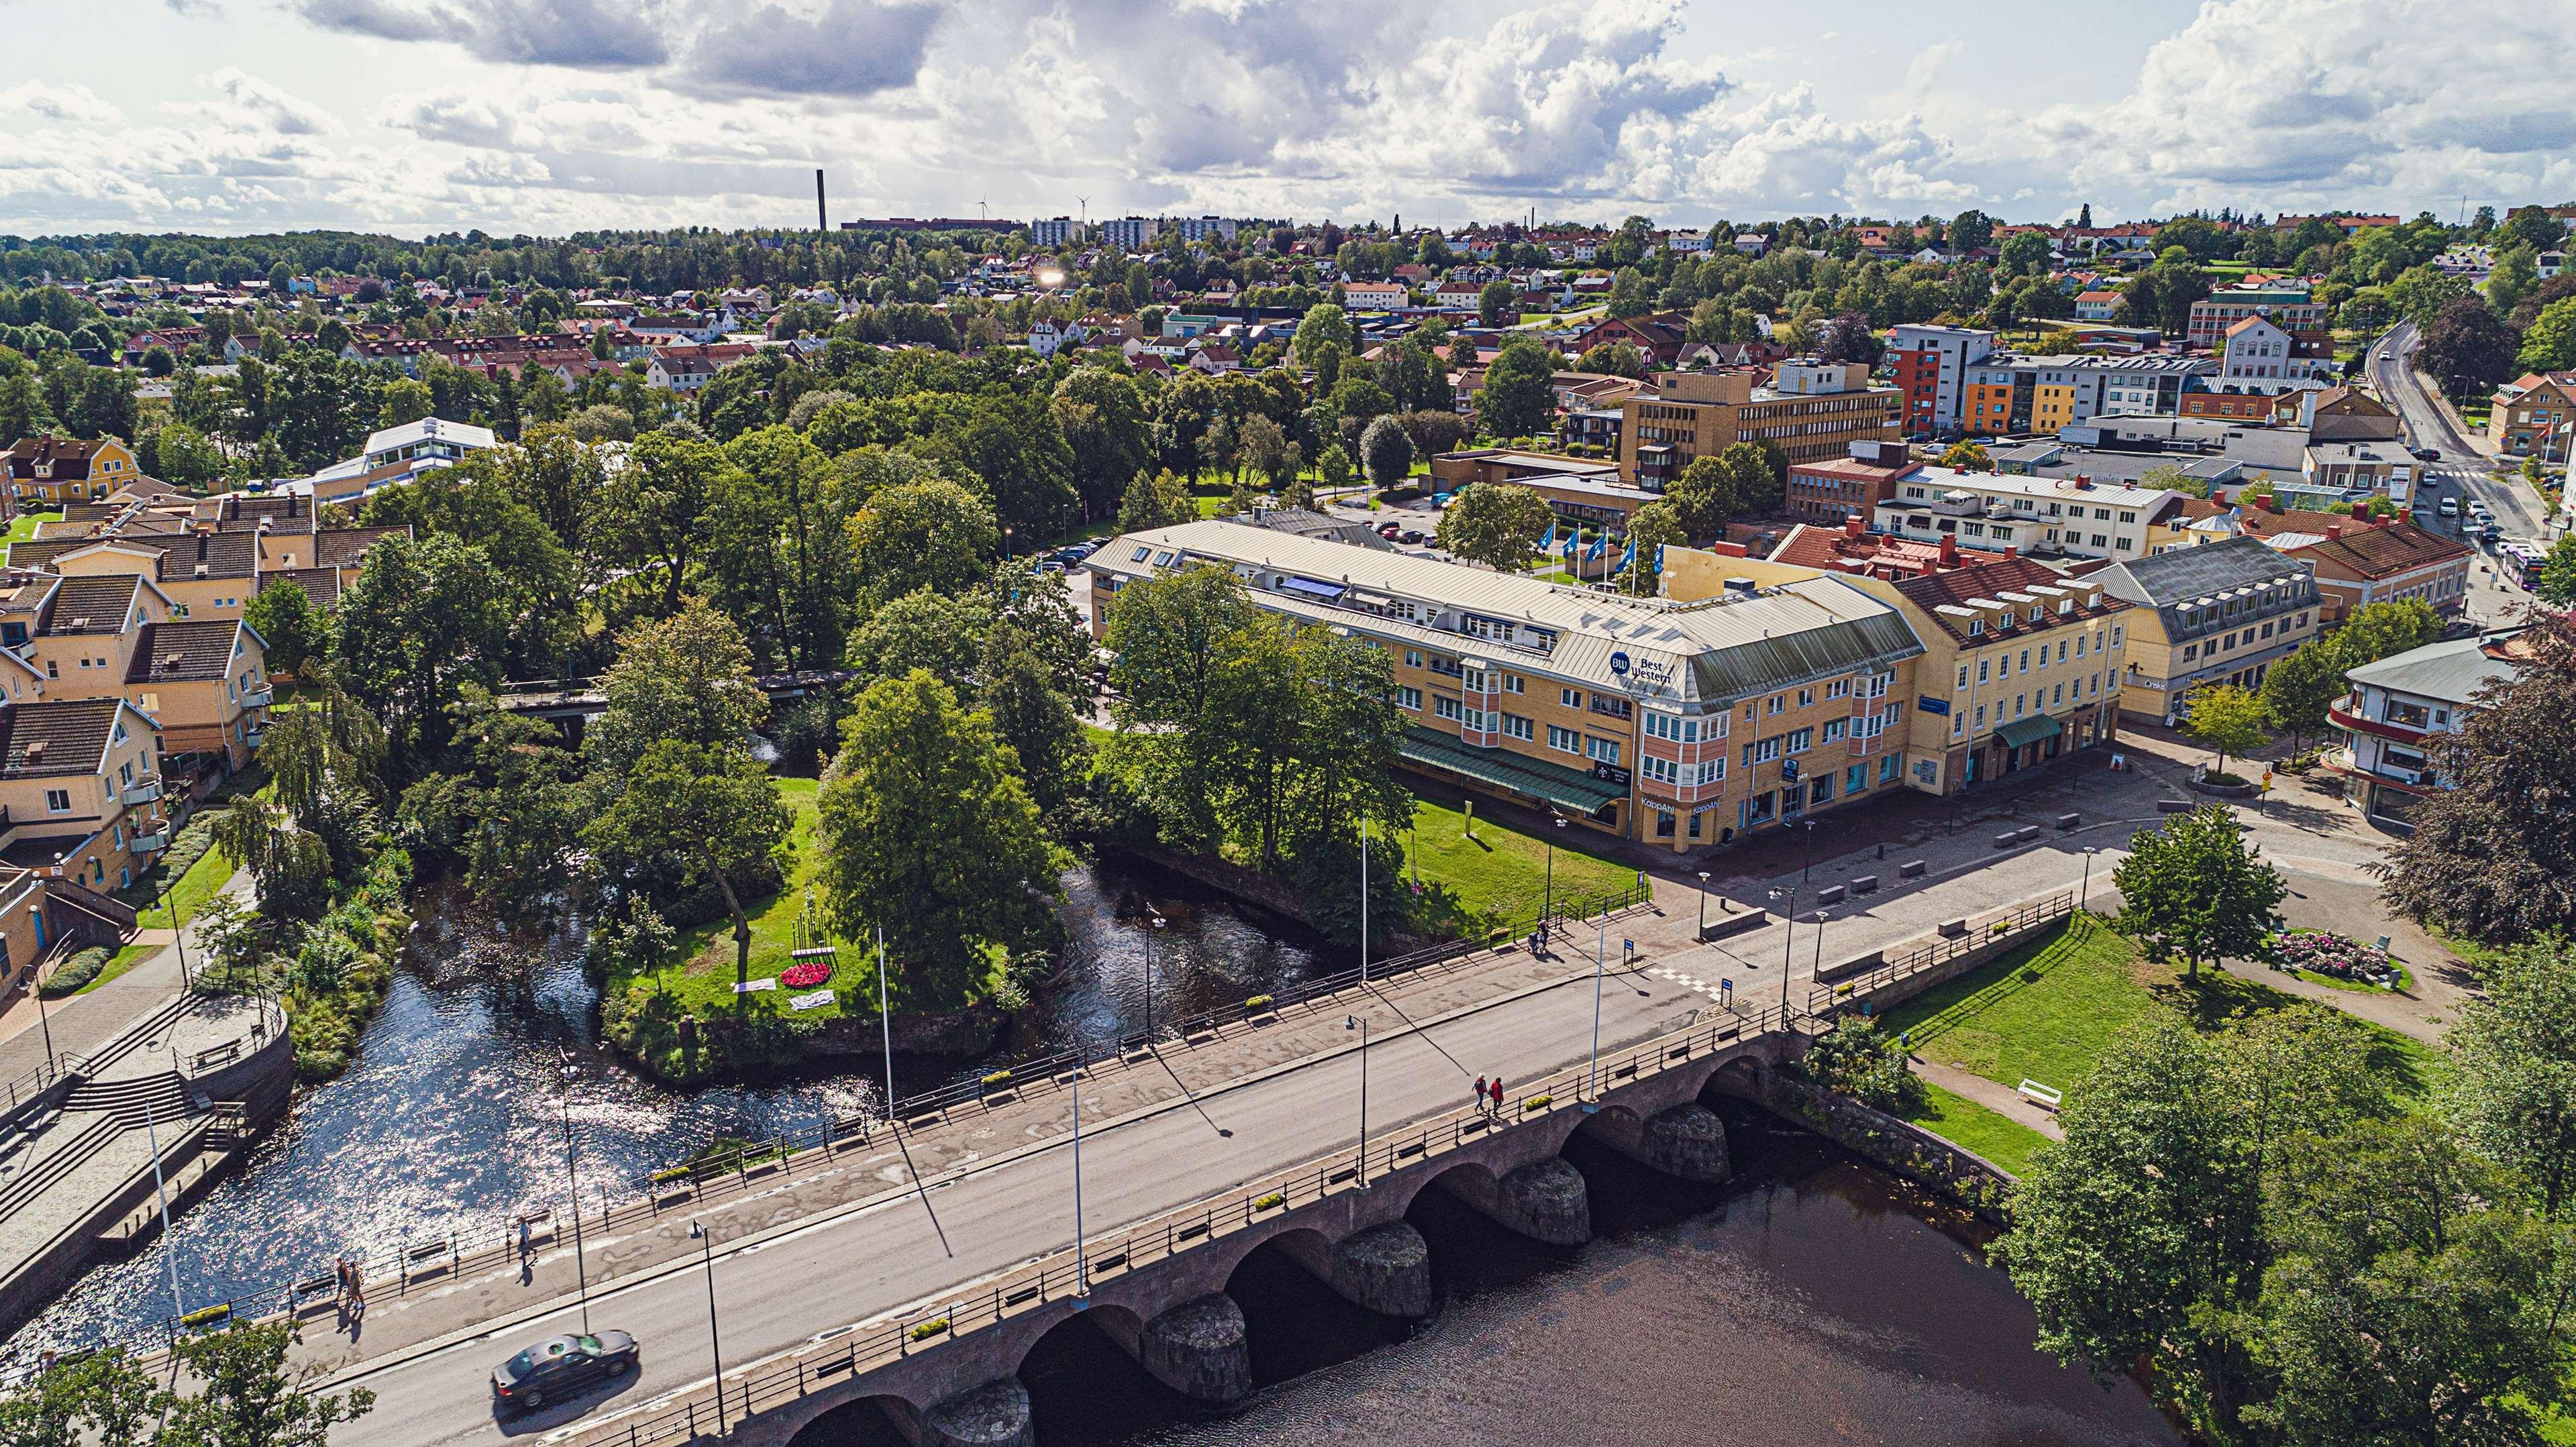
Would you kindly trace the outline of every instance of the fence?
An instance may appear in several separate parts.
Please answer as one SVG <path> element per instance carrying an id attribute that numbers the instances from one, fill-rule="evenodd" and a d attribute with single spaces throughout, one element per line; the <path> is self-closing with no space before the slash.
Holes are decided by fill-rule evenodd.
<path id="1" fill-rule="evenodd" d="M 548 1438 L 549 1447 L 642 1447 L 681 1442 L 832 1383 L 1086 1291 L 1088 1283 L 1134 1272 L 1308 1204 L 1438 1159 L 1492 1130 L 1584 1104 L 1582 1092 L 1593 1066 L 1588 1061 L 1568 1067 L 1509 1096 L 1501 1113 L 1464 1107 L 1212 1196 L 1149 1220 L 1059 1250 L 936 1306 L 887 1314 L 838 1335 L 793 1349 L 785 1358 L 747 1369 L 653 1415 L 562 1430 Z M 1604 1088 L 1653 1075 L 1795 1022 L 1777 1006 L 1751 1015 L 1728 1014 L 1717 1021 L 1649 1041 L 1599 1062 Z"/>
<path id="2" fill-rule="evenodd" d="M 620 1204 L 601 1196 L 599 1213 L 578 1204 L 499 1214 L 486 1221 L 457 1225 L 439 1238 L 393 1244 L 357 1258 L 369 1288 L 388 1282 L 399 1297 L 415 1284 L 518 1262 L 523 1221 L 531 1250 L 594 1231 L 604 1235 L 658 1219 L 665 1211 L 730 1198 L 778 1176 L 834 1160 L 840 1150 L 890 1143 L 904 1133 L 945 1123 L 961 1110 L 982 1114 L 1070 1084 L 1082 1073 L 1150 1058 L 1145 1049 L 1171 1037 L 1192 1048 L 1218 1042 L 1252 1022 L 1318 1008 L 1318 1003 L 1361 983 L 1356 967 L 1277 993 L 1126 1036 L 1105 1052 L 1059 1052 L 1018 1062 L 1004 1070 L 903 1099 L 888 1118 L 850 1116 L 654 1173 L 643 1181 L 619 1183 L 641 1194 Z M 323 1272 L 302 1280 L 249 1286 L 201 1303 L 188 1316 L 216 1312 L 215 1321 L 330 1310 L 336 1296 L 335 1276 Z M 1465 969 L 1481 951 L 1519 936 L 1537 922 L 1533 920 L 1379 962 L 1367 970 L 1370 985 L 1426 971 Z M 1630 907 L 1650 898 L 1651 886 L 1632 886 L 1565 902 L 1577 919 Z M 183 1329 L 177 1317 L 165 1317 L 159 1339 L 166 1342 Z"/>
<path id="3" fill-rule="evenodd" d="M 1851 979 L 1811 989 L 1806 1012 L 1811 1015 L 1827 1015 L 1840 1006 L 1862 998 L 1912 976 L 1947 965 L 1963 955 L 1982 950 L 2000 938 L 2071 918 L 2075 910 L 2075 893 L 2064 892 L 1972 926 L 1958 937 L 1940 939 Z"/>

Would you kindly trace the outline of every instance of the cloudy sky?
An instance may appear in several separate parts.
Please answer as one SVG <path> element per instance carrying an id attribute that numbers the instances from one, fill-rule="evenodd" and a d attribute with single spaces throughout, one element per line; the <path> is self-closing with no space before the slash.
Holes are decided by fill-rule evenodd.
<path id="1" fill-rule="evenodd" d="M 584 226 L 811 225 L 813 167 L 827 169 L 834 215 L 1178 212 L 1459 222 L 1521 214 L 1613 221 L 1634 210 L 1675 225 L 1796 213 L 1949 214 L 1972 204 L 2015 220 L 2060 218 L 2085 201 L 2104 219 L 2195 207 L 2425 209 L 2576 200 L 2576 5 L 2563 0 L 2128 0 L 2114 7 L 2053 0 L 1849 0 L 1823 7 L 1737 0 L 611 0 L 0 0 L 12 65 L 0 78 L 0 231 L 364 229 L 557 233 Z"/>

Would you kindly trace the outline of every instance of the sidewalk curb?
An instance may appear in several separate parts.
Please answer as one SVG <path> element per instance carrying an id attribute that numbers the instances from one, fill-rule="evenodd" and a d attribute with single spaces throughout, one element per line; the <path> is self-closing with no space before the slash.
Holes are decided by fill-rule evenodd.
<path id="1" fill-rule="evenodd" d="M 997 1169 L 1070 1144 L 1069 1133 L 1026 1144 L 762 1230 L 729 1245 L 728 1254 L 813 1228 L 828 1226 L 923 1191 Z M 494 1335 L 579 1303 L 580 1295 L 560 1296 L 401 1348 L 385 1356 L 331 1371 L 313 1383 L 317 1391 L 355 1383 L 470 1341 Z M 1356 1042 L 1264 1068 L 1200 1093 L 1189 1092 L 1109 1119 L 1086 1129 L 1087 1136 L 1198 1105 L 1279 1076 L 1356 1054 L 1363 1046 Z M 1376 1046 L 1572 984 L 1591 980 L 1592 971 L 1580 971 L 1557 979 L 1545 980 L 1390 1031 L 1386 1039 L 1368 1042 Z M 682 1256 L 604 1284 L 601 1297 L 700 1268 L 704 1263 Z M 688 1220 L 692 1214 L 673 1212 L 672 1219 Z"/>

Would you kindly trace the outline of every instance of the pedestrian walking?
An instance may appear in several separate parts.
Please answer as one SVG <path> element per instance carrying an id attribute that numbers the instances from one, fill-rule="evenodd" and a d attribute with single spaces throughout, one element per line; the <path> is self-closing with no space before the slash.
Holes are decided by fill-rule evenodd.
<path id="1" fill-rule="evenodd" d="M 1484 1106 L 1487 1092 L 1487 1082 L 1486 1077 L 1479 1075 L 1476 1079 L 1472 1094 L 1472 1103 L 1482 1110 Z"/>
<path id="2" fill-rule="evenodd" d="M 1504 1081 L 1498 1074 L 1491 1080 L 1490 1095 L 1493 1111 L 1498 1114 L 1503 1107 L 1504 1093 Z"/>

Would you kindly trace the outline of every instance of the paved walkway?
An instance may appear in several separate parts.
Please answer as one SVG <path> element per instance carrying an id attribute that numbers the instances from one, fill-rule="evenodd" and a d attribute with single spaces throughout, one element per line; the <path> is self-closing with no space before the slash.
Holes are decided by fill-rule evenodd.
<path id="1" fill-rule="evenodd" d="M 1908 1056 L 1914 1074 L 1920 1078 L 2030 1128 L 2055 1142 L 2065 1138 L 2056 1114 L 2015 1090 L 1945 1063 Z"/>
<path id="2" fill-rule="evenodd" d="M 184 987 L 174 932 L 165 929 L 141 931 L 135 942 L 164 946 L 117 977 L 82 994 L 39 1002 L 31 988 L 23 990 L 0 1011 L 0 1080 L 15 1080 L 36 1070 L 46 1062 L 48 1030 L 53 1052 L 82 1055 L 116 1037 L 137 1020 L 153 1012 Z M 253 886 L 248 872 L 238 870 L 222 889 L 248 906 Z M 190 921 L 188 955 L 191 969 L 203 956 L 195 921 Z"/>

